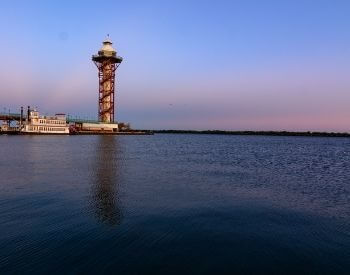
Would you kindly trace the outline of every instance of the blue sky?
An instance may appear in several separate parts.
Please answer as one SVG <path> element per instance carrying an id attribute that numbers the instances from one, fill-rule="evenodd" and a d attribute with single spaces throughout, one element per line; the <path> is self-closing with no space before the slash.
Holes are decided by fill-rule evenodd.
<path id="1" fill-rule="evenodd" d="M 350 18 L 350 1 L 305 0 L 287 1 L 115 1 L 106 2 L 93 1 L 8 1 L 1 3 L 0 16 L 0 25 L 2 65 L 0 69 L 0 108 L 18 109 L 22 105 L 36 106 L 44 113 L 64 112 L 90 118 L 97 116 L 97 71 L 90 58 L 100 48 L 102 39 L 109 33 L 118 52 L 124 59 L 117 73 L 116 116 L 119 121 L 129 121 L 135 128 L 166 129 L 290 130 L 310 130 L 349 131 L 350 126 Z"/>

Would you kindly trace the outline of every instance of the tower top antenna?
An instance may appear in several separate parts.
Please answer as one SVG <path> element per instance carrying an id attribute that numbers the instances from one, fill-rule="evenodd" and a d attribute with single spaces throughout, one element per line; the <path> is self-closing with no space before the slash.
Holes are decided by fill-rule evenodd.
<path id="1" fill-rule="evenodd" d="M 112 44 L 112 42 L 108 33 L 107 36 L 103 42 L 103 44 L 107 43 Z"/>

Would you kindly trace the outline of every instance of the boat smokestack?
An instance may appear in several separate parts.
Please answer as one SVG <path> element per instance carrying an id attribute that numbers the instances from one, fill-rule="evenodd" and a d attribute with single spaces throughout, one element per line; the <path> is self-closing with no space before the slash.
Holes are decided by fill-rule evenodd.
<path id="1" fill-rule="evenodd" d="M 30 106 L 28 106 L 27 111 L 27 120 L 29 123 L 30 117 Z"/>
<path id="2" fill-rule="evenodd" d="M 23 106 L 21 106 L 21 110 L 20 119 L 20 127 L 22 125 L 23 117 Z"/>

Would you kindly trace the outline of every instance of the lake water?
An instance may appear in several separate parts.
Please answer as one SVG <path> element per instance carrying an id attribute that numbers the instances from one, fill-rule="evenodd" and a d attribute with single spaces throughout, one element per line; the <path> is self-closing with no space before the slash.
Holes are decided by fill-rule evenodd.
<path id="1" fill-rule="evenodd" d="M 176 274 L 187 273 L 193 274 L 246 273 L 326 273 L 350 273 L 350 139 L 341 138 L 282 137 L 157 134 L 149 136 L 0 136 L 0 273 L 62 273 Z"/>

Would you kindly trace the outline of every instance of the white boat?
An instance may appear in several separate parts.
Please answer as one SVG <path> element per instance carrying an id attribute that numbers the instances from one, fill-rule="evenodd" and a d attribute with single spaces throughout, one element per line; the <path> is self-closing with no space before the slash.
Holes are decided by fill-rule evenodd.
<path id="1" fill-rule="evenodd" d="M 20 126 L 20 133 L 23 134 L 69 134 L 69 126 L 66 121 L 66 114 L 57 114 L 54 116 L 41 116 L 36 109 L 28 109 L 27 116 Z"/>

